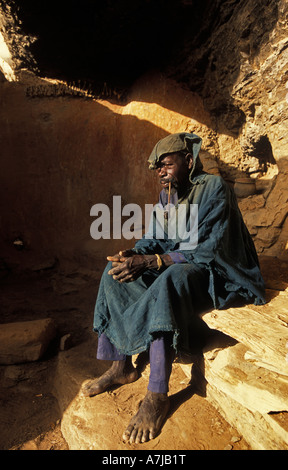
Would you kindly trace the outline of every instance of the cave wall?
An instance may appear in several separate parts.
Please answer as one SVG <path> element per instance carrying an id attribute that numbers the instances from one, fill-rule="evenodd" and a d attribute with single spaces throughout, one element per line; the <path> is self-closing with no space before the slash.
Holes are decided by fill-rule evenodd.
<path id="1" fill-rule="evenodd" d="M 288 147 L 287 126 L 288 106 L 287 95 L 288 73 L 288 36 L 287 32 L 288 16 L 288 6 L 286 1 L 278 0 L 248 0 L 235 2 L 217 2 L 219 14 L 216 19 L 212 34 L 201 34 L 194 42 L 195 46 L 191 54 L 192 44 L 187 44 L 171 73 L 187 84 L 190 90 L 197 89 L 203 99 L 205 107 L 210 114 L 217 137 L 217 158 L 222 175 L 228 179 L 234 179 L 249 174 L 255 179 L 257 191 L 255 195 L 240 201 L 240 207 L 248 227 L 254 239 L 258 253 L 287 257 L 288 222 L 287 217 L 288 202 L 286 185 L 288 166 Z M 191 70 L 197 71 L 195 80 Z"/>
<path id="2" fill-rule="evenodd" d="M 154 174 L 148 170 L 146 161 L 155 143 L 170 132 L 193 131 L 203 138 L 202 158 L 206 169 L 221 174 L 231 183 L 238 177 L 250 173 L 256 182 L 256 193 L 238 201 L 259 253 L 287 258 L 287 220 L 288 191 L 286 182 L 288 169 L 287 114 L 287 52 L 287 4 L 284 0 L 256 1 L 218 1 L 213 3 L 213 8 L 197 35 L 185 44 L 169 64 L 142 72 L 126 90 L 125 99 L 117 99 L 117 90 L 105 98 L 88 94 L 55 79 L 44 77 L 34 71 L 23 70 L 18 62 L 13 70 L 14 58 L 9 59 L 10 81 L 2 67 L 0 86 L 0 114 L 2 166 L 0 186 L 2 207 L 0 245 L 2 262 L 11 267 L 36 267 L 52 264 L 56 258 L 61 261 L 70 260 L 89 267 L 102 269 L 106 255 L 132 244 L 129 240 L 93 240 L 90 235 L 90 228 L 93 218 L 89 215 L 92 205 L 101 202 L 112 207 L 113 195 L 121 195 L 122 204 L 137 203 L 143 208 L 145 203 L 156 203 L 158 195 L 158 186 Z"/>
<path id="3" fill-rule="evenodd" d="M 138 204 L 143 210 L 143 224 L 145 203 L 154 204 L 158 201 L 159 187 L 155 173 L 148 169 L 147 159 L 156 142 L 167 134 L 184 130 L 194 130 L 203 136 L 204 160 L 209 156 L 211 124 L 209 115 L 204 109 L 202 100 L 198 95 L 182 88 L 178 83 L 160 74 L 149 74 L 140 78 L 130 90 L 126 105 L 114 104 L 109 101 L 70 97 L 49 80 L 40 79 L 25 71 L 17 82 L 2 82 L 0 86 L 1 115 L 0 124 L 2 132 L 1 151 L 3 164 L 0 185 L 1 201 L 6 201 L 2 208 L 1 225 L 1 246 L 2 260 L 11 267 L 21 267 L 37 269 L 42 266 L 50 266 L 56 258 L 64 262 L 69 259 L 91 268 L 103 267 L 106 256 L 124 247 L 128 249 L 136 240 L 113 240 L 111 227 L 111 239 L 93 240 L 90 235 L 90 227 L 94 218 L 90 216 L 91 207 L 97 203 L 108 204 L 113 215 L 113 195 L 121 196 L 122 207 L 129 203 Z"/>

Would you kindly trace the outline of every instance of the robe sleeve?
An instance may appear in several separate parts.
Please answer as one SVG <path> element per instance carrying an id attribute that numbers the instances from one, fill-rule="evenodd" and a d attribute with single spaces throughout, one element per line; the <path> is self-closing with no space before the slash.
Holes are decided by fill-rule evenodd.
<path id="1" fill-rule="evenodd" d="M 206 269 L 210 272 L 210 287 L 209 292 L 214 301 L 215 306 L 227 305 L 227 299 L 237 294 L 249 301 L 254 299 L 254 303 L 261 304 L 265 303 L 265 291 L 264 282 L 259 267 L 258 258 L 253 241 L 244 222 L 238 206 L 236 197 L 232 189 L 223 180 L 212 193 L 206 192 L 209 198 L 204 197 L 199 205 L 198 218 L 198 244 L 193 250 L 179 250 L 189 263 L 193 263 Z M 223 300 L 218 293 L 222 290 Z"/>

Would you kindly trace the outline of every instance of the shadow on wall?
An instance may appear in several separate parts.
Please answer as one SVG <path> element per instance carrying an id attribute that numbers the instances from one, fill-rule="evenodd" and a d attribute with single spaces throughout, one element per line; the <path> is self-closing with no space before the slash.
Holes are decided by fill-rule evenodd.
<path id="1" fill-rule="evenodd" d="M 94 267 L 98 257 L 104 258 L 117 248 L 118 239 L 113 249 L 113 241 L 107 240 L 91 243 L 90 238 L 90 227 L 91 223 L 90 210 L 92 205 L 99 202 L 111 205 L 113 195 L 122 195 L 124 205 L 128 202 L 143 203 L 156 203 L 158 196 L 158 189 L 148 169 L 147 159 L 155 143 L 168 133 L 164 130 L 148 122 L 129 115 L 123 116 L 115 113 L 97 102 L 67 98 L 49 99 L 27 99 L 24 85 L 5 83 L 0 88 L 2 107 L 1 120 L 3 161 L 1 175 L 1 201 L 5 202 L 2 207 L 1 234 L 1 258 L 10 267 L 30 267 L 51 257 L 67 257 L 76 260 L 85 255 L 85 244 L 87 251 L 87 257 L 93 258 Z M 18 246 L 13 245 L 14 240 L 20 240 Z"/>
<path id="2" fill-rule="evenodd" d="M 90 236 L 90 228 L 92 221 L 90 214 L 91 207 L 98 202 L 113 207 L 113 196 L 121 196 L 122 205 L 135 202 L 143 209 L 145 204 L 156 204 L 160 188 L 155 173 L 148 170 L 147 160 L 156 142 L 170 133 L 182 131 L 194 131 L 209 141 L 210 120 L 199 96 L 181 88 L 177 83 L 156 74 L 144 76 L 131 88 L 128 105 L 122 106 L 114 103 L 67 96 L 63 91 L 63 84 L 58 88 L 53 81 L 37 78 L 32 73 L 22 72 L 22 81 L 15 83 L 4 82 L 0 89 L 0 96 L 3 112 L 0 117 L 2 133 L 2 151 L 5 158 L 2 170 L 1 200 L 6 202 L 2 212 L 1 238 L 2 260 L 8 267 L 22 269 L 52 263 L 55 258 L 81 263 L 88 267 L 102 266 L 106 256 L 131 245 L 135 241 L 119 240 L 102 239 L 95 241 Z"/>

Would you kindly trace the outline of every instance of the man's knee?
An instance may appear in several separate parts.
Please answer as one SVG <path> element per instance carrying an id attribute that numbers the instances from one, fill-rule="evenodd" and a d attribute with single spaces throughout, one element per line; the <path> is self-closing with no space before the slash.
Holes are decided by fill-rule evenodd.
<path id="1" fill-rule="evenodd" d="M 167 268 L 160 276 L 162 282 L 166 282 L 169 284 L 173 284 L 177 285 L 188 282 L 190 283 L 195 281 L 196 285 L 200 282 L 205 281 L 208 275 L 208 271 L 201 268 L 191 263 L 175 263 Z"/>
<path id="2" fill-rule="evenodd" d="M 185 263 L 175 263 L 167 268 L 162 274 L 168 277 L 173 277 L 178 276 L 185 272 L 189 272 L 190 270 L 191 265 L 189 265 Z"/>

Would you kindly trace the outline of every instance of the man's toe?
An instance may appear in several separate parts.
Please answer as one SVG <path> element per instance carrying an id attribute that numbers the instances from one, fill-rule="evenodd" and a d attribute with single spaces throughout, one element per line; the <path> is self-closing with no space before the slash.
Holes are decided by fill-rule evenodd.
<path id="1" fill-rule="evenodd" d="M 152 427 L 149 431 L 149 440 L 153 440 L 156 437 L 158 430 L 153 427 L 153 429 Z"/>
<path id="2" fill-rule="evenodd" d="M 141 442 L 143 443 L 148 441 L 149 439 L 149 430 L 147 429 L 145 430 L 144 431 L 142 435 L 142 440 Z"/>
<path id="3" fill-rule="evenodd" d="M 136 441 L 137 436 L 138 432 L 137 428 L 135 429 L 133 429 L 133 431 L 131 433 L 129 441 L 130 444 L 137 442 Z"/>
<path id="4" fill-rule="evenodd" d="M 143 431 L 142 430 L 138 430 L 137 433 L 135 440 L 135 444 L 136 443 L 138 444 L 142 442 Z"/>
<path id="5" fill-rule="evenodd" d="M 133 429 L 134 427 L 133 425 L 129 425 L 125 431 L 124 432 L 122 436 L 122 437 L 125 442 L 129 440 Z"/>

